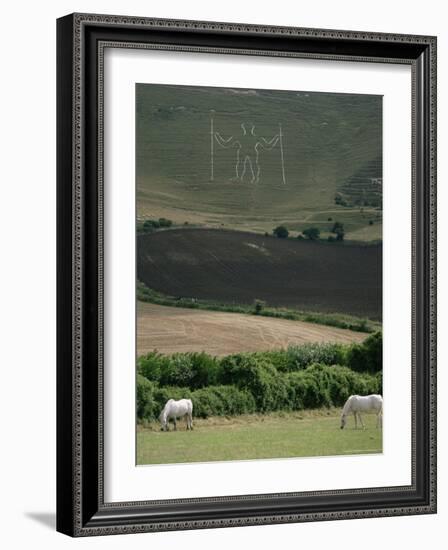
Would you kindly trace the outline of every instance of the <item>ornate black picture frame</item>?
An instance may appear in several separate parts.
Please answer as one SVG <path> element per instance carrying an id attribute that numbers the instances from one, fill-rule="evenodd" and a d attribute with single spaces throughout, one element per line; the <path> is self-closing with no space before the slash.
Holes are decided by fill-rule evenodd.
<path id="1" fill-rule="evenodd" d="M 189 21 L 166 20 L 104 15 L 72 14 L 57 21 L 57 193 L 58 268 L 57 433 L 57 530 L 72 536 L 82 536 L 235 526 L 432 513 L 436 512 L 436 37 Z M 242 54 L 282 57 L 408 64 L 412 69 L 412 206 L 413 210 L 412 307 L 412 485 L 380 488 L 200 498 L 154 501 L 149 493 L 147 501 L 110 503 L 104 501 L 103 459 L 103 156 L 103 49 L 112 43 L 127 48 L 151 47 L 164 50 Z"/>

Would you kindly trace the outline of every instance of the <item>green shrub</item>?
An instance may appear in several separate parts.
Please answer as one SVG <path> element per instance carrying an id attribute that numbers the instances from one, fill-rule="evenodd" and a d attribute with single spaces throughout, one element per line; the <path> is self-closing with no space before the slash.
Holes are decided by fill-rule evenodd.
<path id="1" fill-rule="evenodd" d="M 158 403 L 155 395 L 156 385 L 141 375 L 137 373 L 136 390 L 136 406 L 137 418 L 141 420 L 152 420 L 157 417 L 160 412 Z"/>
<path id="2" fill-rule="evenodd" d="M 383 385 L 383 375 L 382 371 L 376 374 L 375 377 L 377 380 L 378 389 L 376 393 L 382 395 L 383 391 L 382 387 Z"/>
<path id="3" fill-rule="evenodd" d="M 210 386 L 206 388 L 202 388 L 192 392 L 191 397 L 193 404 L 193 416 L 204 418 L 211 416 L 227 416 L 254 413 L 256 410 L 255 398 L 247 391 L 239 389 L 232 385 Z"/>
<path id="4" fill-rule="evenodd" d="M 221 384 L 232 384 L 240 386 L 242 380 L 244 380 L 245 373 L 243 367 L 242 369 L 242 364 L 245 360 L 246 356 L 249 356 L 249 354 L 245 354 L 235 354 L 226 356 L 220 359 L 220 363 L 219 378 L 218 382 Z"/>
<path id="5" fill-rule="evenodd" d="M 219 363 L 215 358 L 205 353 L 179 353 L 168 356 L 166 356 L 154 351 L 138 358 L 137 363 L 138 372 L 149 380 L 155 381 L 159 382 L 161 386 L 174 386 L 187 387 L 194 389 L 210 385 L 216 384 L 218 376 Z"/>
<path id="6" fill-rule="evenodd" d="M 156 381 L 160 381 L 161 375 L 163 371 L 167 368 L 170 360 L 168 356 L 165 356 L 156 351 L 150 352 L 142 356 L 138 357 L 137 362 L 137 372 L 149 380 Z"/>
<path id="7" fill-rule="evenodd" d="M 245 387 L 253 396 L 259 412 L 265 412 L 288 408 L 288 394 L 286 381 L 285 377 L 281 374 L 269 363 L 265 362 L 264 364 L 253 365 L 249 366 L 249 375 L 246 382 Z"/>
<path id="8" fill-rule="evenodd" d="M 273 233 L 276 237 L 281 238 L 287 238 L 289 234 L 289 233 L 288 229 L 284 226 L 280 225 L 282 226 L 277 226 L 277 227 L 273 229 Z"/>
<path id="9" fill-rule="evenodd" d="M 345 240 L 344 239 L 345 232 L 343 224 L 339 222 L 335 222 L 331 230 L 331 233 L 335 233 L 336 235 L 336 240 L 339 241 Z"/>
<path id="10" fill-rule="evenodd" d="M 355 344 L 350 347 L 347 353 L 346 365 L 353 370 L 359 372 L 365 372 L 376 373 L 382 371 L 382 332 L 376 332 L 370 336 L 360 344 Z"/>
<path id="11" fill-rule="evenodd" d="M 287 358 L 287 368 L 281 370 L 294 371 L 301 370 L 314 363 L 319 363 L 327 365 L 344 364 L 345 360 L 345 350 L 343 345 L 332 343 L 309 343 L 298 346 L 289 346 L 286 352 Z"/>
<path id="12" fill-rule="evenodd" d="M 280 372 L 284 372 L 289 370 L 290 360 L 290 356 L 287 349 L 280 349 L 278 350 L 270 350 L 262 352 L 254 352 L 254 356 L 258 358 L 266 361 L 270 364 L 276 369 Z"/>
<path id="13" fill-rule="evenodd" d="M 287 390 L 284 377 L 279 372 L 268 360 L 262 352 L 258 354 L 240 354 L 226 357 L 221 360 L 221 371 L 220 375 L 222 383 L 227 384 L 233 384 L 250 392 L 255 400 L 258 412 L 263 412 L 277 410 L 285 407 L 287 403 Z"/>
<path id="14" fill-rule="evenodd" d="M 173 223 L 172 220 L 168 219 L 161 217 L 163 218 L 159 218 L 158 223 L 160 227 L 171 227 Z"/>
<path id="15" fill-rule="evenodd" d="M 291 408 L 297 410 L 303 409 L 336 406 L 342 406 L 350 395 L 355 394 L 364 395 L 381 392 L 381 385 L 379 377 L 366 374 L 356 373 L 346 367 L 337 365 L 331 366 L 315 364 L 302 371 L 288 373 L 286 377 L 289 390 L 288 396 Z"/>
<path id="16" fill-rule="evenodd" d="M 199 353 L 189 353 L 188 356 L 190 358 L 192 367 L 193 375 L 189 387 L 193 389 L 217 384 L 219 373 L 219 361 L 215 358 L 203 352 Z"/>
<path id="17" fill-rule="evenodd" d="M 142 225 L 141 227 L 143 231 L 149 233 L 154 231 L 154 227 L 152 222 L 149 220 L 145 220 Z"/>
<path id="18" fill-rule="evenodd" d="M 320 229 L 314 226 L 303 230 L 302 233 L 305 237 L 311 240 L 318 240 L 320 236 Z"/>
<path id="19" fill-rule="evenodd" d="M 320 393 L 315 378 L 310 374 L 304 371 L 300 372 L 296 372 L 288 373 L 285 377 L 288 390 L 288 400 L 289 408 L 293 410 L 301 410 L 307 408 L 314 408 L 320 406 Z"/>

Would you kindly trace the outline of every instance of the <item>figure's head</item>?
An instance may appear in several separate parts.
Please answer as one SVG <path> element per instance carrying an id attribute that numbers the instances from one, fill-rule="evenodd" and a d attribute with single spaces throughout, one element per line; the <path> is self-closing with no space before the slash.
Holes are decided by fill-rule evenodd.
<path id="1" fill-rule="evenodd" d="M 341 417 L 341 422 L 340 429 L 343 429 L 345 427 L 346 423 L 346 417 L 347 416 L 343 415 Z"/>
<path id="2" fill-rule="evenodd" d="M 243 131 L 243 135 L 247 135 L 248 131 L 253 135 L 255 135 L 255 126 L 253 123 L 249 122 L 250 123 L 243 123 L 242 122 L 241 127 Z"/>

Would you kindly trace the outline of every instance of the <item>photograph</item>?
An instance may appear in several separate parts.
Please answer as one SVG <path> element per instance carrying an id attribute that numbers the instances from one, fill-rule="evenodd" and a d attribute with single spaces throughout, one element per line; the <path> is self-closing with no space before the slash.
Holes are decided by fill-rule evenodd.
<path id="1" fill-rule="evenodd" d="M 377 95 L 299 90 L 254 89 L 135 83 L 136 278 L 136 465 L 382 454 L 383 386 L 382 318 L 383 310 L 383 96 Z"/>
<path id="2" fill-rule="evenodd" d="M 188 17 L 71 13 L 57 18 L 57 201 L 57 273 L 56 531 L 74 537 L 201 530 L 294 523 L 340 523 L 345 533 L 345 519 L 376 521 L 384 517 L 437 513 L 437 239 L 436 192 L 437 36 L 421 27 L 402 29 L 402 17 L 378 20 L 376 29 L 360 21 L 351 29 L 342 19 L 329 26 L 300 17 L 264 24 L 249 10 L 246 22 L 206 19 L 189 9 Z"/>

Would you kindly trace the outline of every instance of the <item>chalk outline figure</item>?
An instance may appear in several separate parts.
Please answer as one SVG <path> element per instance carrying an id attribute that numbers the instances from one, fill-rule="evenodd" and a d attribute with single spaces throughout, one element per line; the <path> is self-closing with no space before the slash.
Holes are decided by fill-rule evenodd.
<path id="1" fill-rule="evenodd" d="M 252 175 L 251 179 L 251 183 L 259 183 L 261 174 L 261 168 L 259 162 L 259 149 L 260 147 L 266 150 L 272 150 L 279 142 L 281 155 L 282 173 L 283 184 L 286 184 L 284 165 L 283 142 L 283 136 L 281 126 L 279 123 L 279 133 L 269 140 L 263 137 L 258 137 L 255 132 L 255 125 L 251 123 L 251 128 L 249 133 L 246 127 L 246 123 L 241 123 L 243 134 L 239 139 L 232 136 L 225 138 L 218 132 L 214 131 L 213 110 L 211 113 L 211 128 L 210 132 L 211 138 L 211 181 L 214 181 L 214 140 L 224 149 L 235 147 L 237 148 L 235 171 L 235 176 L 230 180 L 243 182 L 244 178 L 249 167 Z"/>

